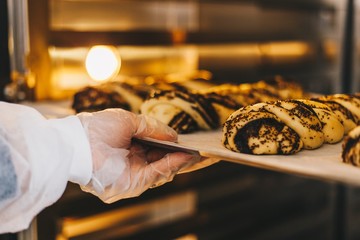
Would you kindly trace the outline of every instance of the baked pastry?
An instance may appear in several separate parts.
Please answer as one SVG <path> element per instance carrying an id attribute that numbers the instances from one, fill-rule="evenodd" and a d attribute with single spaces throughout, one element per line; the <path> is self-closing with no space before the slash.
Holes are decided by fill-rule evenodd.
<path id="1" fill-rule="evenodd" d="M 208 130 L 220 128 L 230 114 L 240 107 L 264 101 L 272 101 L 294 97 L 301 97 L 303 93 L 302 89 L 299 85 L 280 76 L 277 76 L 251 84 L 245 83 L 237 85 L 227 84 L 216 85 L 208 80 L 212 77 L 207 71 L 197 71 L 192 74 L 186 75 L 151 76 L 135 83 L 114 81 L 94 87 L 88 87 L 79 91 L 74 95 L 72 108 L 77 112 L 102 110 L 106 108 L 122 108 L 137 113 L 145 114 L 153 117 L 167 124 L 179 133 L 187 133 L 202 130 Z"/>
<path id="2" fill-rule="evenodd" d="M 325 104 L 316 101 L 299 99 L 295 101 L 299 101 L 305 104 L 309 107 L 316 113 L 317 117 L 321 123 L 322 127 L 322 132 L 324 135 L 324 142 L 327 143 L 335 143 L 339 142 L 343 138 L 345 131 L 345 129 L 343 123 L 342 123 L 340 118 L 331 110 L 332 109 Z"/>
<path id="3" fill-rule="evenodd" d="M 359 93 L 355 94 L 341 94 L 327 95 L 315 98 L 312 98 L 312 100 L 324 103 L 325 104 L 330 107 L 332 111 L 336 114 L 341 121 L 344 126 L 345 134 L 358 125 L 360 125 L 360 97 Z"/>
<path id="4" fill-rule="evenodd" d="M 336 143 L 342 140 L 345 132 L 344 126 L 340 118 L 324 103 L 306 99 L 297 99 L 293 100 L 281 100 L 273 102 L 261 103 L 251 105 L 243 107 L 232 113 L 223 126 L 222 144 L 227 148 L 233 151 L 237 152 L 253 154 L 293 154 L 303 149 L 315 149 L 326 143 Z M 356 111 L 360 111 L 360 107 Z"/>
<path id="5" fill-rule="evenodd" d="M 141 107 L 141 113 L 155 118 L 165 123 L 179 133 L 187 133 L 202 130 L 207 130 L 219 128 L 233 111 L 239 107 L 232 99 L 214 93 L 200 94 L 193 93 L 189 91 L 171 90 L 160 90 L 152 92 L 148 99 L 144 101 Z"/>
<path id="6" fill-rule="evenodd" d="M 148 95 L 151 89 L 147 86 L 139 84 L 131 84 L 124 82 L 115 81 L 95 86 L 89 86 L 84 88 L 80 90 L 74 94 L 73 99 L 72 108 L 77 112 L 89 111 L 87 112 L 102 110 L 108 108 L 121 108 L 135 113 L 139 113 L 141 104 Z"/>
<path id="7" fill-rule="evenodd" d="M 154 85 L 159 91 L 155 91 L 144 102 L 141 107 L 141 113 L 151 116 L 167 124 L 179 133 L 187 133 L 202 130 L 218 129 L 227 119 L 230 114 L 240 107 L 264 101 L 272 101 L 294 97 L 303 97 L 303 90 L 299 85 L 280 76 L 276 76 L 272 78 L 249 84 L 245 83 L 237 85 L 229 84 L 222 84 L 211 87 L 211 84 L 204 84 L 202 79 L 194 79 L 186 82 L 180 81 L 173 83 L 169 83 L 158 81 Z"/>
<path id="8" fill-rule="evenodd" d="M 344 138 L 342 146 L 342 158 L 343 162 L 351 164 L 356 166 L 360 166 L 360 126 L 357 126 L 357 127 L 351 130 Z"/>
<path id="9" fill-rule="evenodd" d="M 215 82 L 210 81 L 213 75 L 208 71 L 204 70 L 199 70 L 194 72 L 184 73 L 178 73 L 168 74 L 164 76 L 149 76 L 145 78 L 144 82 L 155 89 L 162 90 L 169 90 L 190 91 L 192 92 L 197 91 L 201 91 L 216 86 Z"/>
<path id="10" fill-rule="evenodd" d="M 211 73 L 204 70 L 200 70 L 189 73 L 177 74 L 170 74 L 162 76 L 149 76 L 144 79 L 134 78 L 125 78 L 120 81 L 114 81 L 105 83 L 95 86 L 88 86 L 81 89 L 75 93 L 73 97 L 72 108 L 77 112 L 89 111 L 87 112 L 102 110 L 108 108 L 122 108 L 131 111 L 135 113 L 139 113 L 141 104 L 149 95 L 151 91 L 158 90 L 167 90 L 194 91 L 209 88 L 215 86 L 215 84 L 209 81 L 211 78 Z"/>
<path id="11" fill-rule="evenodd" d="M 121 108 L 126 110 L 130 110 L 130 106 L 120 95 L 115 92 L 109 91 L 106 89 L 98 88 L 89 86 L 82 89 L 74 94 L 73 99 L 72 105 L 72 109 L 74 109 L 76 113 L 83 112 L 92 112 L 102 110 L 108 108 Z"/>
<path id="12" fill-rule="evenodd" d="M 229 84 L 223 84 L 210 88 L 209 88 L 201 92 L 215 92 L 221 95 L 228 96 L 232 98 L 241 106 L 245 106 L 261 102 L 264 102 L 298 98 L 302 98 L 304 95 L 303 89 L 300 85 L 289 79 L 286 79 L 279 75 L 273 77 L 253 83 L 242 83 L 237 85 Z"/>
<path id="13" fill-rule="evenodd" d="M 292 79 L 283 77 L 284 76 L 279 75 L 275 75 L 275 76 L 262 80 L 254 84 L 256 88 L 262 89 L 266 89 L 273 94 L 277 96 L 278 100 L 285 99 L 294 99 L 303 97 L 305 93 L 301 85 L 296 82 Z"/>

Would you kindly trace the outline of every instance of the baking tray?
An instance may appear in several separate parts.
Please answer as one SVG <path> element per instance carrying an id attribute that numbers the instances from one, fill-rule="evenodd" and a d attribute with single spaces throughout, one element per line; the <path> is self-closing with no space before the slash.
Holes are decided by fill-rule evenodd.
<path id="1" fill-rule="evenodd" d="M 281 172 L 328 181 L 342 183 L 356 186 L 360 186 L 360 168 L 347 164 L 343 163 L 341 159 L 342 142 L 335 144 L 323 144 L 320 148 L 313 150 L 303 150 L 293 155 L 255 155 L 236 153 L 229 150 L 222 146 L 221 141 L 222 134 L 220 129 L 215 131 L 206 131 L 189 134 L 179 134 L 178 143 L 163 141 L 147 138 L 142 140 L 149 144 L 177 151 L 195 152 L 205 157 L 214 159 L 208 162 L 224 161 L 256 167 Z M 62 117 L 74 114 L 69 107 L 70 103 L 68 100 L 63 102 L 52 102 L 30 103 L 24 104 L 35 108 L 48 117 Z"/>
<path id="2" fill-rule="evenodd" d="M 318 179 L 326 181 L 342 183 L 356 186 L 360 186 L 360 168 L 342 162 L 341 156 L 342 146 L 342 142 L 335 144 L 323 144 L 320 148 L 313 150 L 304 150 L 292 155 L 255 155 L 232 152 L 224 147 L 221 143 L 222 134 L 220 130 L 215 131 L 210 131 L 198 132 L 190 134 L 179 134 L 177 143 L 165 141 L 161 141 L 149 138 L 141 139 L 149 144 L 173 150 L 192 152 L 196 152 L 205 157 L 261 168 L 280 172 Z"/>

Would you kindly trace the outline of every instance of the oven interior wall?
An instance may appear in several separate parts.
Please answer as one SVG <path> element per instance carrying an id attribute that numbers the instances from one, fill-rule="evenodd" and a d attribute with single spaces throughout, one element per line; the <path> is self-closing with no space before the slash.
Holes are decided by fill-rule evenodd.
<path id="1" fill-rule="evenodd" d="M 193 49 L 193 57 L 189 64 L 196 60 L 192 67 L 212 71 L 215 82 L 251 82 L 277 74 L 282 74 L 300 82 L 308 92 L 328 93 L 357 91 L 350 87 L 354 81 L 353 66 L 354 56 L 353 52 L 352 29 L 347 27 L 353 21 L 354 14 L 348 14 L 355 6 L 354 1 L 348 0 L 335 1 L 331 0 L 302 1 L 298 0 L 286 1 L 281 0 L 231 1 L 146 1 L 110 0 L 106 1 L 94 0 L 90 1 L 44 0 L 36 0 L 31 6 L 33 18 L 30 17 L 30 33 L 32 33 L 32 55 L 31 68 L 37 75 L 37 99 L 69 97 L 82 83 L 88 77 L 83 67 L 85 59 L 81 54 L 68 55 L 69 49 L 85 51 L 93 45 L 102 44 L 115 46 L 124 57 L 120 74 L 132 75 L 145 74 L 165 74 L 172 71 L 182 70 L 171 53 L 175 48 L 182 54 L 181 49 Z M 167 64 L 167 68 L 145 66 L 148 72 L 137 71 L 139 64 L 148 58 L 147 54 L 138 55 L 140 49 L 168 46 L 168 50 L 159 51 L 157 56 L 162 56 L 162 65 Z M 60 95 L 62 85 L 58 81 L 73 82 L 73 86 L 66 89 L 70 94 Z M 57 73 L 75 73 L 73 80 L 69 74 L 59 78 Z M 45 72 L 53 68 L 53 72 Z M 43 14 L 48 17 L 40 18 Z"/>

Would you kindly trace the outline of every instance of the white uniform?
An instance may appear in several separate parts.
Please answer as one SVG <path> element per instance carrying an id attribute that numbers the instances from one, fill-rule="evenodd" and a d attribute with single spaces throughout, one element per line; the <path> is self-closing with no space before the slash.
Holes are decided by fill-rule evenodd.
<path id="1" fill-rule="evenodd" d="M 75 115 L 60 119 L 46 119 L 40 113 L 33 109 L 22 105 L 0 102 L 0 233 L 17 232 L 27 228 L 34 217 L 46 207 L 57 201 L 63 193 L 68 181 L 84 185 L 90 181 L 92 173 L 91 151 L 87 137 L 79 119 Z"/>

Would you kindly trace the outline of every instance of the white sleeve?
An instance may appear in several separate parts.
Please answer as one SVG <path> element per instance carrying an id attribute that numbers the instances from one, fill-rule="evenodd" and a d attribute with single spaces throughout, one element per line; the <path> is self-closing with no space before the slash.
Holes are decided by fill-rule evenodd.
<path id="1" fill-rule="evenodd" d="M 27 228 L 32 220 L 39 212 L 59 199 L 63 193 L 68 181 L 71 181 L 85 186 L 90 180 L 92 172 L 92 164 L 90 146 L 80 121 L 75 115 L 60 119 L 46 119 L 40 113 L 33 109 L 22 105 L 0 102 L 0 233 L 17 232 Z"/>

